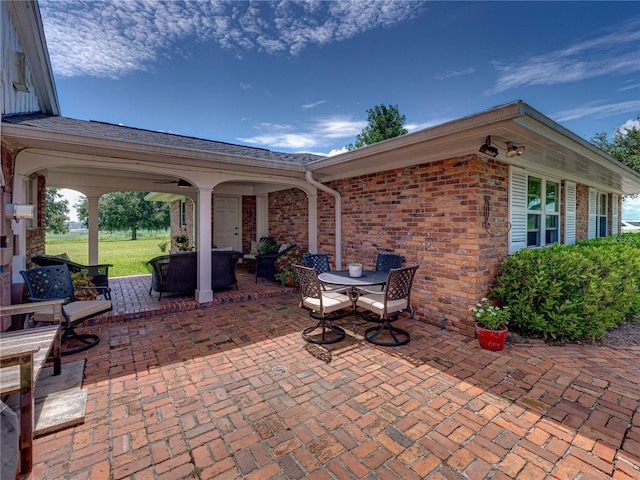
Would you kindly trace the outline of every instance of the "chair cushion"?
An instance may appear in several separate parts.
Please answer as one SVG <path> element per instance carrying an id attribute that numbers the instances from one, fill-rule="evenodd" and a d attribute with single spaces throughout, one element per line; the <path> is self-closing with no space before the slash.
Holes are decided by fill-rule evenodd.
<path id="1" fill-rule="evenodd" d="M 110 310 L 112 305 L 110 300 L 90 300 L 86 301 L 78 301 L 72 302 L 63 306 L 64 311 L 68 316 L 71 323 L 73 323 L 87 317 Z M 44 309 L 34 313 L 33 320 L 37 322 L 51 322 L 53 317 L 53 313 L 52 309 Z"/>
<path id="2" fill-rule="evenodd" d="M 322 293 L 322 302 L 324 310 L 324 313 L 329 313 L 346 308 L 352 308 L 352 302 L 348 296 L 340 293 L 327 291 Z M 320 298 L 305 297 L 303 301 L 303 305 L 311 310 L 316 311 L 320 311 Z"/>
<path id="3" fill-rule="evenodd" d="M 356 305 L 371 311 L 381 317 L 384 313 L 384 293 L 374 294 L 361 295 L 356 301 Z M 393 314 L 407 308 L 407 298 L 388 301 L 387 306 L 387 314 Z"/>

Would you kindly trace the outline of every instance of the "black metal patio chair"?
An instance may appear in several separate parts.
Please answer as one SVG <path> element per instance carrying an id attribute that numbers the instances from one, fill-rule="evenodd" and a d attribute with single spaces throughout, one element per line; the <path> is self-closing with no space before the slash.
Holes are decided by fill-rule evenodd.
<path id="1" fill-rule="evenodd" d="M 390 270 L 388 279 L 383 291 L 381 292 L 371 290 L 361 289 L 362 294 L 356 299 L 356 307 L 360 307 L 371 314 L 365 319 L 380 324 L 365 330 L 364 336 L 367 341 L 381 346 L 398 346 L 406 344 L 410 341 L 410 334 L 406 331 L 392 325 L 402 311 L 408 310 L 414 315 L 410 302 L 410 296 L 413 280 L 419 265 L 414 265 Z"/>
<path id="2" fill-rule="evenodd" d="M 81 334 L 75 331 L 75 326 L 86 320 L 111 310 L 112 306 L 110 288 L 102 286 L 95 286 L 79 287 L 73 285 L 71 275 L 66 264 L 34 268 L 20 273 L 25 281 L 29 294 L 29 300 L 33 302 L 40 302 L 64 298 L 65 302 L 62 307 L 62 312 L 64 319 L 63 332 L 61 340 L 62 344 L 75 340 L 82 344 L 78 347 L 71 347 L 62 351 L 62 355 L 71 355 L 88 349 L 99 344 L 100 336 L 93 334 Z M 51 323 L 53 319 L 53 312 L 50 307 L 34 313 L 32 319 L 35 322 Z M 92 300 L 76 300 L 74 289 L 92 290 L 99 296 Z"/>

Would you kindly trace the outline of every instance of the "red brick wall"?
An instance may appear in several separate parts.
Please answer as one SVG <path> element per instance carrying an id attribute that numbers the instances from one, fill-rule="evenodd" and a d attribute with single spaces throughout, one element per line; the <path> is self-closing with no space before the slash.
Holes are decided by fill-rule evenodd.
<path id="1" fill-rule="evenodd" d="M 377 253 L 392 252 L 405 256 L 405 265 L 420 264 L 412 292 L 412 302 L 416 312 L 415 319 L 440 325 L 440 320 L 446 317 L 446 328 L 473 335 L 473 321 L 468 309 L 488 292 L 496 276 L 498 267 L 508 253 L 508 167 L 494 160 L 480 160 L 474 155 L 403 168 L 334 182 L 327 185 L 341 192 L 343 217 L 343 263 L 354 260 L 363 262 L 366 268 L 374 268 Z M 330 219 L 333 212 L 333 198 L 322 193 L 318 200 L 319 228 L 319 251 L 330 254 L 333 264 L 334 226 Z M 489 231 L 483 229 L 485 196 L 489 202 Z"/>
<path id="2" fill-rule="evenodd" d="M 278 243 L 294 243 L 303 248 L 308 248 L 308 200 L 306 195 L 302 190 L 295 188 L 285 190 L 271 193 L 270 192 L 268 202 L 269 235 L 275 238 Z"/>
<path id="3" fill-rule="evenodd" d="M 257 235 L 256 228 L 256 196 L 242 196 L 242 249 L 243 253 L 249 253 L 251 248 L 251 241 L 255 240 Z"/>
<path id="4" fill-rule="evenodd" d="M 581 184 L 576 184 L 576 240 L 583 240 L 588 238 L 588 210 L 589 206 L 588 197 L 588 187 Z"/>

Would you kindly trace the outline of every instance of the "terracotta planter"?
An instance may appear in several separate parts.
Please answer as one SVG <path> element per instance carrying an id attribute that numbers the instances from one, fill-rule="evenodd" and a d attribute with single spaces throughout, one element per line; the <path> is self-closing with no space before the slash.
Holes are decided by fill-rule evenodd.
<path id="1" fill-rule="evenodd" d="M 477 337 L 481 348 L 493 351 L 500 351 L 504 349 L 505 344 L 508 331 L 507 327 L 503 326 L 500 330 L 490 330 L 483 327 L 478 323 L 476 321 L 475 328 Z"/>

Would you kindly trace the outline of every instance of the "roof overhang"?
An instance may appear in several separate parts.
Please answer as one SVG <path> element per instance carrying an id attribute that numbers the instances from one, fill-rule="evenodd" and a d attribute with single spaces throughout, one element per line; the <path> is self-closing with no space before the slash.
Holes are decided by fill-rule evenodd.
<path id="1" fill-rule="evenodd" d="M 507 158 L 504 150 L 499 150 L 498 160 L 562 179 L 571 180 L 607 191 L 628 194 L 640 193 L 640 174 L 609 156 L 587 141 L 579 137 L 524 103 L 519 101 L 454 121 L 310 163 L 307 167 L 319 181 L 327 181 L 467 155 L 482 155 L 477 151 L 489 134 L 498 145 L 508 142 L 526 147 L 523 156 Z"/>
<path id="2" fill-rule="evenodd" d="M 2 123 L 2 140 L 18 153 L 18 164 L 21 157 L 38 157 L 33 170 L 47 175 L 49 185 L 76 189 L 84 193 L 89 190 L 100 194 L 110 191 L 157 191 L 178 195 L 186 195 L 177 185 L 178 178 L 200 186 L 217 176 L 224 179 L 227 189 L 233 184 L 248 195 L 267 192 L 288 185 L 306 186 L 305 172 L 310 170 L 315 180 L 324 182 L 469 155 L 482 155 L 477 151 L 488 135 L 498 144 L 508 142 L 527 147 L 523 156 L 507 158 L 501 149 L 496 160 L 523 167 L 530 171 L 595 187 L 603 191 L 626 194 L 640 193 L 640 175 L 522 102 L 515 102 L 474 115 L 331 157 L 326 157 L 306 163 L 287 162 L 187 148 L 109 138 L 63 132 L 31 125 L 7 122 Z M 193 196 L 193 188 L 186 196 Z"/>

